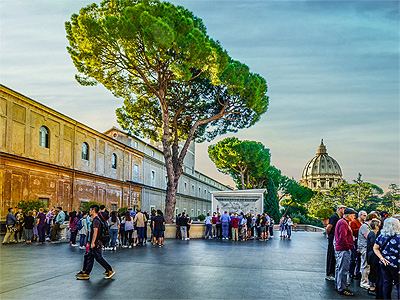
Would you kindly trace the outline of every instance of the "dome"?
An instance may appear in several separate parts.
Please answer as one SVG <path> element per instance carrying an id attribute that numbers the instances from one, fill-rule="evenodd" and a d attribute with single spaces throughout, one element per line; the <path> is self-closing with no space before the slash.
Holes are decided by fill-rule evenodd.
<path id="1" fill-rule="evenodd" d="M 322 139 L 317 153 L 305 166 L 303 170 L 301 184 L 310 188 L 313 189 L 329 190 L 329 189 L 338 185 L 342 180 L 342 173 L 341 168 L 338 162 L 332 157 L 328 155 L 326 147 L 323 143 Z"/>

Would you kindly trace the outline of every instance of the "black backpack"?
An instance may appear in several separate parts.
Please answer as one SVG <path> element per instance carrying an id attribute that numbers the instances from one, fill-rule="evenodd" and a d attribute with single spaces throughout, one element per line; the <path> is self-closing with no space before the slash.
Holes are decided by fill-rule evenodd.
<path id="1" fill-rule="evenodd" d="M 106 221 L 105 221 L 101 215 L 100 213 L 98 217 L 98 218 L 100 221 L 101 225 L 101 229 L 99 230 L 99 234 L 98 238 L 101 242 L 104 245 L 108 244 L 110 240 L 109 230 L 108 229 L 108 225 Z"/>

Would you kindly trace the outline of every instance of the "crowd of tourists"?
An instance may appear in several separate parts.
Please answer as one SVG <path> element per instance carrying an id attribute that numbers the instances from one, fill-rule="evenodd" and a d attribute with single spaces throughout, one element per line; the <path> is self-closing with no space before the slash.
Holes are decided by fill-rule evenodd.
<path id="1" fill-rule="evenodd" d="M 326 280 L 334 281 L 336 291 L 340 294 L 353 297 L 354 293 L 349 289 L 350 281 L 360 280 L 360 287 L 367 290 L 369 295 L 375 296 L 376 299 L 391 299 L 393 285 L 397 290 L 397 298 L 400 299 L 399 281 L 400 273 L 400 260 L 399 256 L 400 246 L 400 215 L 389 217 L 388 211 L 373 211 L 369 213 L 363 210 L 358 212 L 343 205 L 339 205 L 335 214 L 330 217 L 328 225 L 326 229 L 326 236 L 328 240 L 326 275 Z"/>
<path id="2" fill-rule="evenodd" d="M 57 242 L 60 238 L 61 225 L 67 222 L 70 232 L 70 246 L 75 247 L 80 247 L 82 250 L 86 248 L 92 222 L 92 218 L 88 212 L 80 211 L 79 212 L 73 211 L 69 213 L 62 210 L 62 207 L 53 207 L 48 210 L 40 208 L 38 212 L 34 210 L 24 213 L 21 208 L 18 208 L 16 213 L 14 208 L 8 208 L 9 212 L 6 219 L 7 232 L 3 240 L 3 244 L 23 242 L 30 244 L 33 242 L 40 244 L 47 242 Z M 147 226 L 150 221 L 151 235 L 150 242 L 155 246 L 163 247 L 163 242 L 165 226 L 165 221 L 162 211 L 152 211 L 151 216 L 139 209 L 135 211 L 130 207 L 127 212 L 117 213 L 116 211 L 108 212 L 103 204 L 99 208 L 99 216 L 107 228 L 110 239 L 108 243 L 103 245 L 104 250 L 116 250 L 118 246 L 122 248 L 130 248 L 145 245 L 147 241 Z"/>
<path id="3" fill-rule="evenodd" d="M 256 216 L 250 213 L 234 213 L 226 211 L 222 214 L 214 212 L 212 217 L 209 212 L 204 221 L 206 226 L 205 239 L 216 239 L 238 241 L 244 241 L 256 239 L 260 241 L 267 241 L 274 236 L 274 230 L 275 220 L 267 213 L 259 214 Z M 184 240 L 190 239 L 190 226 L 192 223 L 190 217 L 183 212 L 178 215 L 176 219 L 176 238 Z M 281 218 L 279 228 L 281 237 L 290 239 L 293 223 L 289 215 Z"/>

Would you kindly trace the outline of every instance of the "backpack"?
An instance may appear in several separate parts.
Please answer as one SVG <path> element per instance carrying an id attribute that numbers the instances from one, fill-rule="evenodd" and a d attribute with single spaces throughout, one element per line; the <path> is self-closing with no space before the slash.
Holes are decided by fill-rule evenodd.
<path id="1" fill-rule="evenodd" d="M 79 231 L 83 228 L 82 219 L 82 217 L 78 222 L 77 227 L 77 231 Z"/>
<path id="2" fill-rule="evenodd" d="M 110 237 L 108 227 L 108 225 L 104 218 L 99 214 L 98 219 L 99 219 L 101 224 L 101 228 L 98 234 L 99 234 L 98 238 L 101 242 L 104 246 L 105 245 L 110 242 Z"/>

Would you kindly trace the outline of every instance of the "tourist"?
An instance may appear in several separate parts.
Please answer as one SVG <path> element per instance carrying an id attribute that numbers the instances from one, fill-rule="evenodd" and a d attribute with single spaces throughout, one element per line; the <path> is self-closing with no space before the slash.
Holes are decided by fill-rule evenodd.
<path id="1" fill-rule="evenodd" d="M 269 214 L 267 213 L 265 213 L 266 221 L 266 225 L 264 226 L 266 226 L 265 230 L 266 228 L 265 236 L 265 240 L 269 240 L 269 228 L 271 220 Z"/>
<path id="2" fill-rule="evenodd" d="M 145 246 L 147 242 L 147 231 L 148 231 L 147 227 L 147 223 L 149 219 L 149 215 L 146 211 L 144 212 L 143 213 L 146 218 L 146 221 L 144 223 L 144 227 L 143 242 Z"/>
<path id="3" fill-rule="evenodd" d="M 27 216 L 24 219 L 24 223 L 22 223 L 21 228 L 24 228 L 24 232 L 25 238 L 27 244 L 31 244 L 33 237 L 33 232 L 34 222 L 33 211 L 29 211 Z"/>
<path id="4" fill-rule="evenodd" d="M 229 239 L 228 238 L 229 233 L 228 232 L 229 230 L 230 216 L 229 216 L 227 211 L 225 211 L 223 215 L 220 218 L 222 230 L 222 238 L 225 240 Z"/>
<path id="5" fill-rule="evenodd" d="M 274 218 L 272 217 L 270 217 L 270 221 L 269 230 L 270 238 L 273 238 L 274 234 L 274 224 L 275 226 Z"/>
<path id="6" fill-rule="evenodd" d="M 187 226 L 188 220 L 185 215 L 185 213 L 184 211 L 181 215 L 180 219 L 179 217 L 179 222 L 181 233 L 182 240 L 186 240 L 188 239 L 187 234 Z"/>
<path id="7" fill-rule="evenodd" d="M 74 211 L 72 212 L 71 212 L 69 216 L 70 216 L 69 227 L 71 232 L 70 239 L 70 246 L 76 247 L 78 246 L 76 243 L 76 239 L 78 232 L 77 226 L 79 221 L 79 218 L 77 217 L 77 213 L 78 212 Z"/>
<path id="8" fill-rule="evenodd" d="M 89 245 L 89 251 L 85 255 L 83 269 L 75 276 L 79 280 L 86 280 L 90 279 L 90 274 L 92 270 L 95 259 L 105 270 L 105 279 L 111 278 L 115 273 L 115 272 L 102 256 L 102 243 L 100 239 L 102 222 L 100 220 L 98 216 L 99 212 L 99 205 L 92 205 L 90 208 L 90 214 L 93 222 L 88 241 Z"/>
<path id="9" fill-rule="evenodd" d="M 122 248 L 128 248 L 126 247 L 132 248 L 133 240 L 132 236 L 133 236 L 134 227 L 133 220 L 131 216 L 130 211 L 128 211 L 125 213 L 125 217 L 123 218 L 121 223 L 124 224 L 124 235 L 122 241 Z M 128 241 L 128 246 L 126 245 L 127 243 Z"/>
<path id="10" fill-rule="evenodd" d="M 87 248 L 85 246 L 86 244 L 87 236 L 89 229 L 88 222 L 87 218 L 88 216 L 87 212 L 82 212 L 82 217 L 81 217 L 77 227 L 79 236 L 79 249 L 83 250 L 83 249 Z"/>
<path id="11" fill-rule="evenodd" d="M 143 245 L 144 239 L 145 223 L 146 225 L 147 220 L 146 216 L 142 213 L 140 208 L 138 208 L 137 211 L 137 213 L 134 218 L 133 222 L 136 223 L 136 226 L 138 238 L 138 245 L 141 246 Z"/>
<path id="12" fill-rule="evenodd" d="M 6 217 L 6 225 L 7 231 L 2 243 L 3 245 L 9 243 L 8 240 L 10 237 L 10 242 L 13 243 L 17 243 L 17 241 L 15 239 L 15 235 L 14 235 L 16 231 L 17 230 L 16 225 L 18 222 L 17 218 L 14 215 L 14 208 L 8 208 L 8 213 Z"/>
<path id="13" fill-rule="evenodd" d="M 207 213 L 207 217 L 205 219 L 206 231 L 205 235 L 205 239 L 212 239 L 212 216 L 211 218 L 210 213 Z"/>
<path id="14" fill-rule="evenodd" d="M 369 267 L 367 261 L 367 240 L 369 232 L 372 230 L 370 224 L 373 219 L 376 219 L 376 215 L 372 213 L 367 215 L 365 221 L 362 225 L 359 230 L 358 241 L 358 247 L 361 257 L 361 268 L 360 266 L 361 276 L 360 287 L 365 289 L 368 290 L 369 288 L 368 279 Z"/>
<path id="15" fill-rule="evenodd" d="M 106 250 L 116 250 L 116 243 L 118 236 L 120 224 L 120 221 L 118 217 L 117 218 L 117 213 L 116 211 L 112 211 L 111 213 L 111 217 L 109 218 L 107 222 L 108 222 L 110 237 L 110 245 L 111 247 Z"/>
<path id="16" fill-rule="evenodd" d="M 33 241 L 36 242 L 37 240 L 38 235 L 37 222 L 37 212 L 35 209 L 31 212 L 33 212 L 34 221 L 33 232 Z"/>
<path id="17" fill-rule="evenodd" d="M 258 239 L 261 241 L 265 241 L 266 239 L 267 222 L 267 219 L 265 214 L 264 212 L 261 216 L 260 220 L 260 224 L 261 238 Z"/>
<path id="18" fill-rule="evenodd" d="M 285 218 L 283 215 L 280 220 L 279 225 L 280 237 L 283 237 L 285 234 L 285 226 L 284 221 L 285 223 Z"/>
<path id="19" fill-rule="evenodd" d="M 24 225 L 24 219 L 25 215 L 22 210 L 22 208 L 18 208 L 18 210 L 15 214 L 15 218 L 16 217 L 18 221 L 17 225 L 16 225 L 18 230 L 15 233 L 15 239 L 19 242 L 23 242 L 22 236 L 24 229 L 23 223 Z"/>
<path id="20" fill-rule="evenodd" d="M 379 259 L 376 255 L 373 250 L 373 247 L 375 243 L 376 237 L 376 233 L 377 233 L 379 229 L 380 221 L 376 219 L 375 219 L 371 221 L 370 225 L 372 229 L 369 233 L 367 239 L 367 262 L 370 267 L 370 271 L 368 276 L 370 289 L 368 290 L 368 294 L 376 296 L 376 283 L 378 272 L 380 272 L 379 263 Z"/>
<path id="21" fill-rule="evenodd" d="M 151 243 L 153 243 L 154 233 L 153 223 L 154 219 L 156 216 L 156 212 L 157 211 L 153 210 L 151 212 L 150 222 L 151 236 Z M 180 227 L 179 229 L 179 237 L 180 235 Z M 180 220 L 176 219 L 176 223 L 177 222 Z M 177 230 L 178 228 L 179 224 L 178 226 L 177 224 Z M 180 216 L 180 215 L 181 214 L 177 215 Z"/>
<path id="22" fill-rule="evenodd" d="M 53 205 L 46 214 L 46 236 L 49 240 L 51 236 L 51 230 L 52 228 L 55 215 L 52 213 L 55 211 L 55 207 Z"/>
<path id="23" fill-rule="evenodd" d="M 234 241 L 238 241 L 238 234 L 239 220 L 237 214 L 235 213 L 231 221 L 232 231 L 232 240 Z"/>
<path id="24" fill-rule="evenodd" d="M 212 237 L 215 238 L 218 236 L 217 228 L 217 224 L 218 218 L 216 212 L 215 213 L 214 211 L 213 216 L 211 220 L 212 224 Z"/>
<path id="25" fill-rule="evenodd" d="M 234 214 L 231 212 L 229 212 L 229 220 L 230 218 L 229 222 L 228 233 L 228 238 L 231 239 L 232 239 L 232 219 L 234 218 Z"/>
<path id="26" fill-rule="evenodd" d="M 106 209 L 105 205 L 100 205 L 99 217 L 102 217 L 103 221 L 106 222 L 108 221 L 109 217 L 109 213 Z"/>
<path id="27" fill-rule="evenodd" d="M 253 219 L 251 215 L 251 213 L 247 213 L 246 222 L 247 229 L 247 233 L 248 239 L 252 239 L 254 235 L 253 223 Z"/>
<path id="28" fill-rule="evenodd" d="M 217 215 L 216 225 L 217 231 L 217 238 L 222 239 L 223 235 L 222 232 L 222 228 L 221 215 L 219 212 Z"/>
<path id="29" fill-rule="evenodd" d="M 190 229 L 193 222 L 189 215 L 187 215 L 187 240 L 190 240 Z"/>
<path id="30" fill-rule="evenodd" d="M 358 238 L 359 230 L 361 226 L 365 221 L 367 214 L 364 210 L 361 210 L 358 215 L 358 218 L 351 222 L 350 226 L 352 230 L 354 238 L 354 246 L 351 251 L 352 251 L 350 267 L 350 278 L 355 279 L 359 279 L 361 278 L 361 274 L 359 274 L 360 270 L 361 262 L 361 255 L 358 249 Z"/>
<path id="31" fill-rule="evenodd" d="M 286 228 L 287 238 L 290 239 L 291 237 L 292 230 L 293 224 L 293 222 L 290 216 L 288 214 L 286 217 Z"/>
<path id="32" fill-rule="evenodd" d="M 383 283 L 382 286 L 382 291 L 383 299 L 391 299 L 392 288 L 393 282 L 397 290 L 397 298 L 400 299 L 399 271 L 400 265 L 399 258 L 400 236 L 400 221 L 394 218 L 389 218 L 385 217 L 383 227 L 376 239 L 373 249 L 380 261 L 381 275 Z"/>
<path id="33" fill-rule="evenodd" d="M 335 259 L 334 240 L 336 223 L 342 218 L 344 210 L 345 210 L 346 206 L 342 205 L 338 205 L 340 206 L 337 206 L 337 211 L 330 217 L 329 222 L 329 223 L 326 228 L 326 238 L 328 239 L 327 258 L 326 271 L 326 275 L 325 279 L 331 281 L 335 281 L 334 275 L 335 273 L 335 267 L 336 263 Z"/>
<path id="34" fill-rule="evenodd" d="M 55 218 L 55 222 L 52 228 L 51 233 L 51 241 L 56 241 L 56 238 L 61 224 L 62 225 L 64 223 L 66 214 L 64 212 L 62 209 L 62 207 L 57 207 L 57 215 Z"/>
<path id="35" fill-rule="evenodd" d="M 242 212 L 242 219 L 240 224 L 241 228 L 241 240 L 243 241 L 247 241 L 248 236 L 247 231 L 248 233 L 247 226 L 247 216 L 246 218 Z"/>
<path id="36" fill-rule="evenodd" d="M 354 245 L 353 236 L 349 223 L 355 219 L 357 213 L 354 209 L 350 208 L 346 208 L 343 212 L 343 218 L 338 221 L 335 227 L 335 232 L 334 236 L 335 242 L 335 256 L 336 260 L 335 273 L 335 284 L 337 292 L 342 295 L 351 296 L 355 295 L 347 287 L 347 276 L 350 266 L 351 250 Z"/>
<path id="37" fill-rule="evenodd" d="M 179 213 L 176 218 L 176 239 L 180 239 L 182 238 L 181 234 L 180 223 L 180 219 L 182 215 L 183 214 Z M 155 210 L 154 212 L 154 216 L 156 216 Z M 151 227 L 152 225 L 153 219 L 152 221 L 151 219 Z"/>
<path id="38" fill-rule="evenodd" d="M 164 238 L 165 224 L 166 222 L 163 216 L 163 214 L 161 210 L 157 210 L 157 215 L 153 220 L 154 236 L 153 243 L 153 247 L 155 247 L 157 242 L 159 247 L 163 247 L 165 245 L 163 244 Z"/>
<path id="39" fill-rule="evenodd" d="M 37 224 L 39 240 L 39 244 L 41 244 L 45 243 L 45 235 L 46 219 L 46 215 L 44 214 L 44 210 L 43 208 L 39 208 L 39 213 L 37 217 Z"/>

